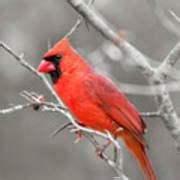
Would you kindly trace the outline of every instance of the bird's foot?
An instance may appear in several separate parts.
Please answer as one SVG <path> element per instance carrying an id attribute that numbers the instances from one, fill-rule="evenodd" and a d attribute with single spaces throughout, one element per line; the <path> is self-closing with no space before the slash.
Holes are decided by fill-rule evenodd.
<path id="1" fill-rule="evenodd" d="M 76 134 L 76 138 L 74 142 L 75 144 L 80 142 L 82 138 L 83 132 L 84 131 L 79 130 L 75 132 Z"/>
<path id="2" fill-rule="evenodd" d="M 99 147 L 96 148 L 96 153 L 98 158 L 103 159 L 103 154 L 107 148 L 108 148 L 111 143 L 111 141 L 107 141 L 101 148 Z"/>

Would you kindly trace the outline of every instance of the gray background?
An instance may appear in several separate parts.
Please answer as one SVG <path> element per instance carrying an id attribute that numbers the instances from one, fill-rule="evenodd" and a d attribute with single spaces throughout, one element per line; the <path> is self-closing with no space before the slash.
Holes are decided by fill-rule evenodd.
<path id="1" fill-rule="evenodd" d="M 78 144 L 73 144 L 75 137 L 67 131 L 65 131 L 55 138 L 48 138 L 49 134 L 61 123 L 65 121 L 64 117 L 49 113 L 35 112 L 29 109 L 4 116 L 0 116 L 0 180 L 55 180 L 59 179 L 66 180 L 72 179 L 85 180 L 107 180 L 112 179 L 115 175 L 110 168 L 105 165 L 101 160 L 97 160 L 94 150 L 85 140 Z M 23 52 L 29 63 L 36 67 L 39 63 L 43 54 L 47 51 L 47 40 L 51 39 L 53 44 L 65 35 L 76 20 L 77 15 L 69 5 L 64 0 L 48 0 L 44 1 L 30 0 L 0 0 L 0 39 L 7 43 L 16 51 L 20 53 Z M 152 58 L 161 61 L 177 42 L 177 38 L 164 29 L 147 4 L 145 0 L 120 0 L 116 1 L 102 0 L 96 0 L 95 5 L 98 10 L 118 29 L 127 31 L 129 40 L 140 50 Z M 158 176 L 160 180 L 180 180 L 180 155 L 175 148 L 173 140 L 170 136 L 163 123 L 158 119 L 146 119 L 149 131 L 146 136 L 150 148 L 149 153 Z M 47 98 L 51 98 L 41 82 L 33 75 L 18 64 L 15 60 L 2 50 L 0 50 L 0 108 L 5 108 L 12 104 L 23 103 L 24 101 L 18 94 L 24 89 L 45 94 Z M 73 35 L 72 43 L 76 48 L 80 48 L 85 56 L 94 51 L 99 47 L 104 40 L 93 28 L 89 27 L 89 32 L 83 24 L 80 29 Z M 147 84 L 143 76 L 136 70 L 131 68 L 124 70 L 118 62 L 110 62 L 109 64 L 111 72 L 119 81 L 140 84 Z M 123 148 L 126 174 L 133 180 L 142 180 L 143 178 L 134 158 Z M 156 109 L 152 97 L 132 95 L 128 95 L 132 102 L 138 107 L 139 111 L 152 111 Z M 180 5 L 179 0 L 158 0 L 159 4 L 166 9 L 171 9 L 180 15 Z M 179 92 L 171 94 L 177 113 L 179 113 Z M 101 69 L 101 63 L 95 63 Z M 177 63 L 176 68 L 179 68 L 180 63 Z"/>

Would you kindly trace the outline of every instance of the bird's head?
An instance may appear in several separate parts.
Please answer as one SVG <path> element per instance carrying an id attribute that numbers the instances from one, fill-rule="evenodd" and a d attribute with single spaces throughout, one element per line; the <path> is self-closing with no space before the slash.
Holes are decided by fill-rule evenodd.
<path id="1" fill-rule="evenodd" d="M 50 49 L 43 57 L 43 59 L 39 66 L 37 70 L 42 73 L 45 73 L 50 74 L 51 78 L 53 83 L 56 84 L 63 74 L 68 74 L 74 76 L 74 73 L 84 72 L 91 69 L 91 68 L 80 54 L 78 54 L 74 48 L 71 45 L 68 38 L 65 38 L 61 40 Z"/>
<path id="2" fill-rule="evenodd" d="M 42 73 L 46 73 L 50 74 L 51 78 L 54 84 L 55 83 L 56 83 L 62 74 L 64 69 L 62 63 L 64 61 L 66 61 L 66 65 L 68 62 L 69 57 L 70 59 L 70 53 L 72 54 L 73 49 L 72 48 L 70 44 L 68 39 L 66 38 L 65 38 L 61 40 L 51 48 L 48 52 L 44 54 L 43 59 L 39 66 L 37 70 Z"/>

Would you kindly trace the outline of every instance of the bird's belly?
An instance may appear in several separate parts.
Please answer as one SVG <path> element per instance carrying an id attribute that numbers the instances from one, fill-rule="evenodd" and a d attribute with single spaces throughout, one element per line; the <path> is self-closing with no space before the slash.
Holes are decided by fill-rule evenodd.
<path id="1" fill-rule="evenodd" d="M 97 107 L 91 104 L 86 105 L 80 108 L 76 107 L 72 108 L 72 113 L 76 116 L 79 121 L 87 127 L 89 127 L 96 130 L 104 132 L 106 130 L 112 131 L 112 122 L 106 115 L 106 114 Z"/>
<path id="2" fill-rule="evenodd" d="M 111 132 L 114 132 L 117 128 L 117 124 L 114 123 L 111 118 L 107 116 L 104 111 L 100 110 L 102 109 L 96 105 L 92 103 L 86 102 L 82 103 L 78 102 L 74 102 L 68 105 L 72 113 L 76 117 L 78 121 L 87 127 L 103 132 L 105 132 L 105 130 L 107 130 Z"/>
<path id="3" fill-rule="evenodd" d="M 89 98 L 82 90 L 83 88 L 80 87 L 80 85 L 72 86 L 67 86 L 66 84 L 61 86 L 55 87 L 56 91 L 63 101 L 67 106 L 73 115 L 74 115 L 78 122 L 79 122 L 85 126 L 99 131 L 104 132 L 107 130 L 111 132 L 115 132 L 118 127 L 116 123 L 99 107 L 96 103 L 92 102 Z"/>

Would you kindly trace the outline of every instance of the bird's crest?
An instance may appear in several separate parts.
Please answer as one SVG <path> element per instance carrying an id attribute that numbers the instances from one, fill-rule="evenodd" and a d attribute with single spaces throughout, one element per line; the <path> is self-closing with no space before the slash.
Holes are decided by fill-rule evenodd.
<path id="1" fill-rule="evenodd" d="M 43 57 L 44 59 L 48 59 L 50 57 L 54 56 L 58 54 L 65 55 L 63 54 L 67 54 L 68 51 L 71 46 L 68 38 L 65 38 L 59 41 L 46 53 L 45 53 Z"/>

